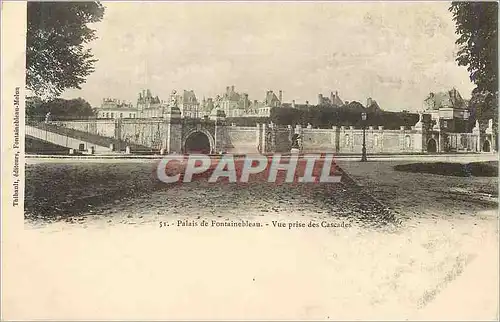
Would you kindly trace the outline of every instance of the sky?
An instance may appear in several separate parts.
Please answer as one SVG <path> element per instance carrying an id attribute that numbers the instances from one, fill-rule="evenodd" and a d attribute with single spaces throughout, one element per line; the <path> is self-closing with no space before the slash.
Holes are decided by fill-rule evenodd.
<path id="1" fill-rule="evenodd" d="M 457 88 L 464 98 L 469 98 L 474 85 L 470 82 L 467 69 L 456 64 L 455 26 L 446 2 L 253 2 L 103 2 L 106 11 L 102 21 L 93 25 L 99 38 L 88 45 L 98 60 L 95 72 L 90 75 L 81 90 L 69 90 L 64 93 L 65 98 L 83 97 L 94 107 L 99 106 L 103 98 L 114 98 L 136 103 L 139 91 L 148 88 L 165 101 L 173 90 L 194 90 L 199 99 L 223 93 L 227 86 L 235 86 L 235 91 L 248 93 L 251 100 L 263 100 L 267 90 L 283 91 L 283 102 L 316 103 L 318 94 L 328 95 L 336 90 L 343 100 L 365 103 L 368 97 L 374 98 L 385 111 L 420 111 L 425 98 L 429 93 Z"/>

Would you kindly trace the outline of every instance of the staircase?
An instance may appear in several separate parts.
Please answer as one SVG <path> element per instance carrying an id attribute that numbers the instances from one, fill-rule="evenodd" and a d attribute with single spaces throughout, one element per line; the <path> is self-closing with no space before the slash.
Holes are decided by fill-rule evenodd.
<path id="1" fill-rule="evenodd" d="M 44 127 L 40 126 L 25 125 L 25 131 L 26 135 L 41 140 L 60 146 L 66 147 L 72 149 L 84 151 L 93 147 L 96 153 L 111 152 L 112 150 L 110 147 L 103 144 L 97 144 L 81 137 L 76 137 L 67 135 L 61 131 L 54 131 L 51 129 Z"/>
<path id="2" fill-rule="evenodd" d="M 55 144 L 77 150 L 82 150 L 82 144 L 84 150 L 94 147 L 94 152 L 99 153 L 111 152 L 113 151 L 110 147 L 112 143 L 116 149 L 125 150 L 126 145 L 130 147 L 131 151 L 149 152 L 153 152 L 153 149 L 142 145 L 128 143 L 124 141 L 112 138 L 77 130 L 54 124 L 46 123 L 38 123 L 34 124 L 26 124 L 26 135 Z"/>

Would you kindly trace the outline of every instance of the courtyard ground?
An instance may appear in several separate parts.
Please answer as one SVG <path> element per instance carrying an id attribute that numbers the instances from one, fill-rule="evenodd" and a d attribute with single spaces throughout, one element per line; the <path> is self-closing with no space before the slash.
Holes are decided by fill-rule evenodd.
<path id="1" fill-rule="evenodd" d="M 21 246 L 16 269 L 25 275 L 8 299 L 30 301 L 29 309 L 17 306 L 22 318 L 45 316 L 52 319 L 74 317 L 108 319 L 365 319 L 473 319 L 492 320 L 498 317 L 498 254 L 497 177 L 454 177 L 393 171 L 393 166 L 412 162 L 411 160 L 358 162 L 338 159 L 338 163 L 359 185 L 287 186 L 255 185 L 248 187 L 225 185 L 213 186 L 202 182 L 180 185 L 173 188 L 157 187 L 151 179 L 152 161 L 138 161 L 97 163 L 39 162 L 30 160 L 27 169 L 26 238 L 36 249 Z M 239 219 L 262 223 L 262 227 L 199 227 L 177 226 L 178 221 L 227 222 Z M 345 227 L 291 228 L 275 228 L 273 222 L 334 223 Z M 386 222 L 376 215 L 387 211 L 380 204 L 390 208 L 396 220 Z M 44 191 L 53 195 L 43 201 Z M 160 222 L 169 223 L 168 227 L 159 228 Z"/>

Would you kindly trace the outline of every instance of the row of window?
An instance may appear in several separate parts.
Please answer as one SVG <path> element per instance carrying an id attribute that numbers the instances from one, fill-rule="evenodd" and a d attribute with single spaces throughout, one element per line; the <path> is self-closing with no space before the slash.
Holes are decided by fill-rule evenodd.
<path id="1" fill-rule="evenodd" d="M 106 118 L 113 118 L 115 117 L 115 113 L 111 112 L 107 112 L 105 113 L 103 112 L 101 117 Z M 134 113 L 128 113 L 128 118 L 135 118 L 136 116 L 136 114 Z M 119 118 L 123 118 L 124 117 L 124 113 L 119 113 Z M 118 118 L 118 113 L 116 115 Z"/>

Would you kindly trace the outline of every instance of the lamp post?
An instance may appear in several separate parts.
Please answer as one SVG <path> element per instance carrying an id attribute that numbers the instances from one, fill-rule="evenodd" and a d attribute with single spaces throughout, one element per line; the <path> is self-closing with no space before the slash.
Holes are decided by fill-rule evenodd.
<path id="1" fill-rule="evenodd" d="M 362 120 L 363 135 L 363 139 L 362 152 L 361 162 L 365 162 L 367 161 L 366 152 L 366 132 L 365 134 L 366 126 L 367 112 L 362 112 L 361 116 Z"/>

